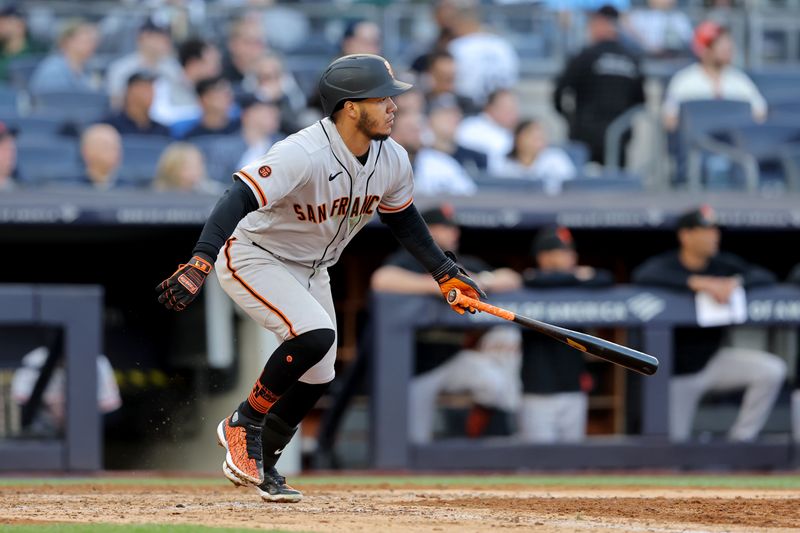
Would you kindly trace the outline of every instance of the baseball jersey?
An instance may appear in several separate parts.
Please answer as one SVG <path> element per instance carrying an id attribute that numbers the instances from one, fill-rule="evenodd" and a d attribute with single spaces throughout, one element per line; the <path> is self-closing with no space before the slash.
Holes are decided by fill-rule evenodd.
<path id="1" fill-rule="evenodd" d="M 347 244 L 368 222 L 377 211 L 386 213 L 402 211 L 412 203 L 413 179 L 411 165 L 405 150 L 392 139 L 371 142 L 367 162 L 362 165 L 346 146 L 334 124 L 329 118 L 325 118 L 275 144 L 268 153 L 234 174 L 250 187 L 260 206 L 238 222 L 236 232 L 276 256 L 312 268 L 325 268 L 335 264 Z"/>

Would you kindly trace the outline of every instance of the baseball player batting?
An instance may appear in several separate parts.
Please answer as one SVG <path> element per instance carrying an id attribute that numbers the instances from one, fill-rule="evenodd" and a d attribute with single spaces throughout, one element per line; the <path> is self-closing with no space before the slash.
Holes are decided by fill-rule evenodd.
<path id="1" fill-rule="evenodd" d="M 413 86 L 395 79 L 391 65 L 381 56 L 362 54 L 341 57 L 330 64 L 320 79 L 319 88 L 325 118 L 274 145 L 267 154 L 234 174 L 233 184 L 215 206 L 200 235 L 190 260 L 157 286 L 159 303 L 180 312 L 195 299 L 208 275 L 215 269 L 223 289 L 256 323 L 273 332 L 283 341 L 271 355 L 247 398 L 217 427 L 217 440 L 226 450 L 222 473 L 236 485 L 254 485 L 266 501 L 300 501 L 303 493 L 289 486 L 274 466 L 299 425 L 334 378 L 336 350 L 336 322 L 327 268 L 335 264 L 348 242 L 364 227 L 376 212 L 404 247 L 422 263 L 438 283 L 445 298 L 453 287 L 474 298 L 486 297 L 474 281 L 456 264 L 455 257 L 438 249 L 412 200 L 413 180 L 411 165 L 405 150 L 389 137 L 397 107 L 392 99 Z M 474 309 L 453 303 L 452 308 L 461 314 Z"/>

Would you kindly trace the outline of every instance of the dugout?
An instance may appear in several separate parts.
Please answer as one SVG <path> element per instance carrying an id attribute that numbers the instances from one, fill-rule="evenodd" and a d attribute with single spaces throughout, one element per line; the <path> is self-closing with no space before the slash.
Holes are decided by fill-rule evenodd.
<path id="1" fill-rule="evenodd" d="M 138 462 L 142 446 L 180 446 L 189 439 L 202 439 L 204 430 L 203 407 L 240 386 L 238 357 L 227 364 L 209 364 L 204 328 L 205 316 L 200 304 L 180 314 L 169 313 L 156 304 L 154 287 L 188 254 L 215 199 L 201 196 L 153 195 L 127 191 L 101 193 L 66 191 L 19 191 L 0 196 L 0 242 L 9 257 L 0 267 L 2 283 L 96 284 L 104 288 L 104 351 L 114 364 L 123 397 L 123 408 L 105 423 L 106 468 L 149 467 Z M 463 228 L 462 252 L 481 256 L 493 265 L 520 269 L 530 265 L 529 242 L 541 225 L 558 222 L 572 228 L 583 263 L 610 269 L 621 283 L 627 281 L 630 271 L 647 257 L 675 246 L 671 223 L 680 211 L 705 201 L 717 208 L 723 231 L 723 248 L 773 270 L 782 280 L 799 258 L 792 253 L 800 230 L 796 196 L 767 197 L 725 193 L 694 195 L 686 193 L 582 193 L 575 191 L 556 198 L 533 195 L 482 195 L 478 197 L 449 199 Z M 367 309 L 369 275 L 397 245 L 387 230 L 378 223 L 369 225 L 352 243 L 331 273 L 339 326 L 340 376 L 354 358 Z M 234 353 L 253 348 L 241 348 L 238 334 L 233 340 Z M 419 207 L 431 206 L 433 199 L 419 198 Z M 636 424 L 628 423 L 625 431 L 638 432 Z M 305 428 L 313 436 L 313 420 Z"/>

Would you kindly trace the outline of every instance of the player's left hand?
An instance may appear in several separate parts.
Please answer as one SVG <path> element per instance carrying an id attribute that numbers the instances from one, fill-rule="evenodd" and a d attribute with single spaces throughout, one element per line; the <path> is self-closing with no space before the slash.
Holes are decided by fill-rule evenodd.
<path id="1" fill-rule="evenodd" d="M 475 281 L 469 277 L 464 269 L 456 263 L 450 270 L 436 280 L 442 293 L 446 300 L 450 290 L 455 288 L 460 290 L 465 295 L 475 299 L 486 298 L 486 294 L 482 291 Z M 472 307 L 460 305 L 451 305 L 452 309 L 458 313 L 463 314 L 467 311 L 473 314 L 477 311 Z M 451 259 L 455 260 L 455 256 L 448 252 L 447 254 Z"/>
<path id="2" fill-rule="evenodd" d="M 181 264 L 172 275 L 157 286 L 155 290 L 159 293 L 158 301 L 168 309 L 172 309 L 176 311 L 182 311 L 193 301 L 199 292 L 207 276 L 213 268 L 209 261 L 196 255 L 186 264 Z"/>

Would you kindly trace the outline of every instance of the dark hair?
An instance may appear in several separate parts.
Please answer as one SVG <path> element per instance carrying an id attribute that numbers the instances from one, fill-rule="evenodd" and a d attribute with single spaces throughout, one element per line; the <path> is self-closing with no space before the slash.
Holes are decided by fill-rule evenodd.
<path id="1" fill-rule="evenodd" d="M 195 38 L 190 38 L 181 44 L 178 50 L 179 63 L 184 67 L 192 60 L 197 60 L 201 59 L 203 54 L 210 44 L 201 39 Z"/>
<path id="2" fill-rule="evenodd" d="M 617 22 L 619 18 L 619 11 L 614 6 L 606 4 L 597 9 L 593 14 L 593 16 L 598 17 L 602 17 L 607 19 L 613 22 Z"/>
<path id="3" fill-rule="evenodd" d="M 518 138 L 521 133 L 528 127 L 533 125 L 540 126 L 540 121 L 533 119 L 524 119 L 518 123 L 514 130 L 513 139 L 513 143 L 511 151 L 507 155 L 508 158 L 516 158 L 518 154 Z"/>
<path id="4" fill-rule="evenodd" d="M 219 83 L 226 81 L 222 75 L 218 75 L 212 77 L 200 79 L 195 85 L 195 90 L 198 96 L 201 97 L 206 93 L 211 90 L 215 88 Z"/>
<path id="5" fill-rule="evenodd" d="M 357 19 L 355 20 L 351 20 L 346 26 L 344 31 L 342 35 L 342 40 L 344 40 L 352 37 L 356 34 L 357 27 L 363 23 L 370 22 L 366 19 Z"/>
<path id="6" fill-rule="evenodd" d="M 504 94 L 513 94 L 512 90 L 508 88 L 499 88 L 492 91 L 488 96 L 484 107 L 487 107 L 493 104 L 498 98 Z"/>
<path id="7" fill-rule="evenodd" d="M 432 52 L 428 55 L 426 70 L 430 70 L 435 62 L 441 59 L 446 59 L 453 60 L 454 58 L 452 54 L 445 50 L 440 50 Z"/>
<path id="8" fill-rule="evenodd" d="M 347 101 L 354 102 L 359 102 L 367 99 L 365 98 L 351 98 L 340 101 L 337 104 L 332 111 L 330 115 L 330 119 L 334 120 L 336 113 L 341 110 Z"/>

